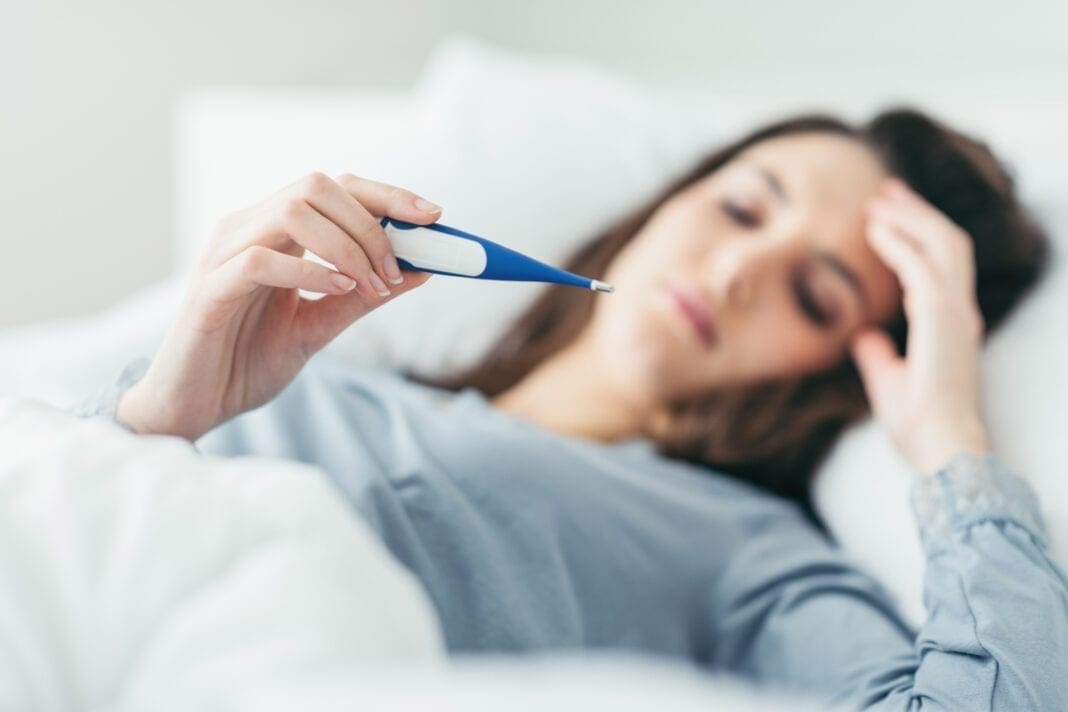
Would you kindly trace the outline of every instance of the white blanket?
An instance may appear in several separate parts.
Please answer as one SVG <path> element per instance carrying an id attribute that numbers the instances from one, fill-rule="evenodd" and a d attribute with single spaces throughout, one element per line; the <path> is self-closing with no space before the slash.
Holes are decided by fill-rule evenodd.
<path id="1" fill-rule="evenodd" d="M 4 396 L 0 400 L 0 709 L 27 712 L 61 710 L 249 710 L 453 709 L 654 710 L 668 703 L 676 710 L 799 710 L 798 702 L 762 696 L 734 681 L 719 679 L 690 668 L 631 654 L 532 659 L 475 659 L 447 664 L 437 619 L 420 583 L 387 553 L 372 530 L 355 516 L 321 471 L 298 463 L 262 458 L 221 459 L 202 456 L 182 439 L 132 435 L 108 420 L 78 418 L 37 401 Z"/>
<path id="2" fill-rule="evenodd" d="M 250 692 L 258 686 L 310 670 L 356 670 L 401 659 L 409 666 L 444 659 L 437 619 L 418 581 L 387 554 L 370 528 L 352 514 L 319 470 L 293 463 L 249 458 L 226 460 L 203 457 L 182 439 L 134 436 L 104 419 L 80 419 L 33 401 L 6 398 L 0 404 L 0 710 L 131 709 L 203 709 L 224 690 Z"/>

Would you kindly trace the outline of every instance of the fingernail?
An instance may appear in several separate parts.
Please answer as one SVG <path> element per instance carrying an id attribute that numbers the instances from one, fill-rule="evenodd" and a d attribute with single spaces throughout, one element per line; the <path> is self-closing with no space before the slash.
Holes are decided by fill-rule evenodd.
<path id="1" fill-rule="evenodd" d="M 417 209 L 429 213 L 441 212 L 441 208 L 437 205 L 428 201 L 421 197 L 416 197 L 414 204 Z"/>
<path id="2" fill-rule="evenodd" d="M 383 260 L 383 269 L 392 284 L 400 284 L 403 280 L 398 263 L 393 255 L 389 253 Z"/>
<path id="3" fill-rule="evenodd" d="M 383 281 L 382 281 L 375 272 L 371 272 L 369 278 L 372 285 L 376 291 L 380 296 L 387 296 L 391 293 Z"/>
<path id="4" fill-rule="evenodd" d="M 339 289 L 341 289 L 347 292 L 352 290 L 356 286 L 356 282 L 352 279 L 340 273 L 336 273 L 331 276 L 331 282 Z"/>

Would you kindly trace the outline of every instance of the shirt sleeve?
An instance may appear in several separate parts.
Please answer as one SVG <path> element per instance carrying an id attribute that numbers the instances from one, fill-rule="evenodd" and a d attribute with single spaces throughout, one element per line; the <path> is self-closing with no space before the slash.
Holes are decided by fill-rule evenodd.
<path id="1" fill-rule="evenodd" d="M 924 592 L 927 621 L 918 632 L 911 630 L 898 613 L 888 593 L 800 517 L 779 515 L 752 533 L 718 582 L 712 599 L 713 663 L 773 686 L 812 692 L 865 710 L 1060 710 L 1068 696 L 1068 579 L 1050 556 L 1035 493 L 994 454 L 961 453 L 954 456 L 934 476 L 914 478 L 911 499 L 926 557 Z"/>
<path id="2" fill-rule="evenodd" d="M 116 417 L 117 404 L 122 394 L 140 380 L 146 373 L 151 363 L 151 359 L 144 357 L 139 357 L 126 364 L 115 378 L 111 382 L 104 384 L 96 391 L 68 410 L 73 414 L 82 417 L 101 417 L 106 418 L 116 423 L 128 431 L 133 432 L 128 426 Z"/>

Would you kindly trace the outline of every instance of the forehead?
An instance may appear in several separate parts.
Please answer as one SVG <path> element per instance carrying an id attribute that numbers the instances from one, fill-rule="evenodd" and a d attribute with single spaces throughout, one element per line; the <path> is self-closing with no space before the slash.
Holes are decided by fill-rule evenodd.
<path id="1" fill-rule="evenodd" d="M 862 213 L 864 201 L 876 191 L 887 173 L 871 150 L 859 141 L 848 136 L 822 132 L 805 132 L 767 139 L 747 148 L 733 160 L 732 164 L 755 165 L 774 171 L 799 209 L 806 209 L 818 216 L 830 220 L 840 218 L 845 221 Z"/>
<path id="2" fill-rule="evenodd" d="M 888 174 L 872 151 L 858 140 L 842 135 L 809 132 L 771 138 L 749 147 L 728 164 L 738 171 L 758 169 L 771 173 L 782 185 L 786 200 L 778 206 L 782 225 L 792 234 L 821 250 L 833 253 L 858 276 L 871 300 L 870 320 L 883 322 L 895 313 L 899 295 L 896 277 L 871 249 L 865 237 L 865 207 Z"/>

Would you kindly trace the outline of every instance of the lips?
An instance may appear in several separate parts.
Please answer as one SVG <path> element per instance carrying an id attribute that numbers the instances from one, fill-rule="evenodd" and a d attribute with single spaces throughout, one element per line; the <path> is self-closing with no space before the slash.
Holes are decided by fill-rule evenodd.
<path id="1" fill-rule="evenodd" d="M 717 336 L 714 322 L 708 307 L 694 291 L 674 284 L 668 288 L 677 305 L 684 315 L 690 322 L 699 337 L 706 347 L 710 347 L 715 344 Z"/>

